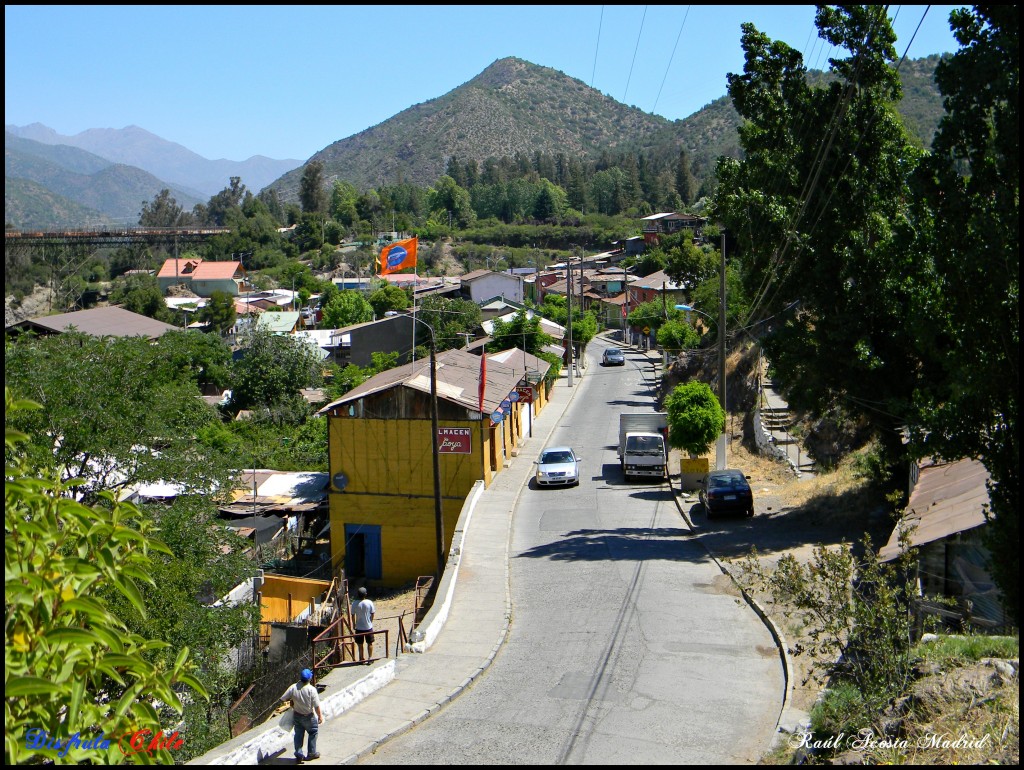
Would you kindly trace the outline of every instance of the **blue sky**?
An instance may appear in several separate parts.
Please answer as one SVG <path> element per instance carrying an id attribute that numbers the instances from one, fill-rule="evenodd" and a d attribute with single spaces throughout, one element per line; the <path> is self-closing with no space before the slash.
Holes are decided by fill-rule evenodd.
<path id="1" fill-rule="evenodd" d="M 810 67 L 825 68 L 830 49 L 815 35 L 813 6 L 620 5 L 616 6 L 9 6 L 5 6 L 5 125 L 42 123 L 68 136 L 90 128 L 122 128 L 134 124 L 211 159 L 243 160 L 253 155 L 304 160 L 328 145 L 384 121 L 408 107 L 443 95 L 474 77 L 499 58 L 512 56 L 565 72 L 617 100 L 672 120 L 684 118 L 726 93 L 726 73 L 743 71 L 740 24 L 750 20 L 764 33 L 801 51 Z M 897 50 L 913 58 L 958 50 L 947 21 L 952 6 L 889 6 L 898 37 Z"/>

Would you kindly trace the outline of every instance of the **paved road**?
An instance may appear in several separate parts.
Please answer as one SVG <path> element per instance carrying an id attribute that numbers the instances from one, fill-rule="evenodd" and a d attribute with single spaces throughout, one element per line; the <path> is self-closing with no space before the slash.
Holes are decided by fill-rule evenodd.
<path id="1" fill-rule="evenodd" d="M 548 444 L 571 443 L 583 457 L 581 485 L 575 489 L 523 489 L 515 512 L 511 540 L 512 623 L 505 645 L 481 678 L 436 715 L 383 746 L 360 764 L 694 764 L 754 762 L 768 748 L 778 716 L 784 684 L 780 661 L 770 633 L 743 601 L 724 590 L 720 571 L 700 546 L 688 540 L 688 531 L 666 485 L 622 482 L 615 452 L 620 411 L 652 411 L 655 373 L 646 357 L 627 352 L 627 366 L 605 369 L 597 364 L 605 343 L 594 341 L 587 375 L 575 382 L 579 391 Z"/>

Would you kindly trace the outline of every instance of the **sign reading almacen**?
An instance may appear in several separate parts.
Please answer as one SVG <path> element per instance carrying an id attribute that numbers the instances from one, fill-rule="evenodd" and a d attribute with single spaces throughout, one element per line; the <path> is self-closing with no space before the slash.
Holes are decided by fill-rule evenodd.
<path id="1" fill-rule="evenodd" d="M 472 434 L 470 428 L 438 428 L 436 440 L 439 453 L 456 453 L 471 454 L 471 438 Z"/>

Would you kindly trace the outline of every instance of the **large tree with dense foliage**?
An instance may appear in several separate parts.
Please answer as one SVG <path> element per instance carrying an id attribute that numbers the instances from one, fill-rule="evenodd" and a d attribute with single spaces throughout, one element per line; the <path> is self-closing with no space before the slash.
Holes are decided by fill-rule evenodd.
<path id="1" fill-rule="evenodd" d="M 508 321 L 498 318 L 494 320 L 491 335 L 492 340 L 487 345 L 487 350 L 492 353 L 512 348 L 520 348 L 531 354 L 535 354 L 543 348 L 553 342 L 553 338 L 542 330 L 540 324 L 541 316 L 534 314 L 529 314 L 525 311 L 519 311 Z"/>
<path id="2" fill-rule="evenodd" d="M 224 480 L 227 472 L 224 459 L 200 454 L 194 439 L 201 427 L 218 419 L 217 413 L 202 401 L 191 371 L 174 365 L 160 347 L 143 338 L 101 338 L 70 332 L 42 338 L 23 336 L 5 346 L 5 378 L 8 386 L 45 406 L 41 410 L 19 413 L 13 424 L 32 436 L 25 451 L 41 467 L 56 467 L 63 480 L 82 479 L 78 490 L 86 502 L 92 502 L 101 490 L 114 490 L 140 482 L 166 481 L 179 484 L 185 489 L 206 493 Z"/>
<path id="3" fill-rule="evenodd" d="M 873 427 L 891 461 L 902 457 L 901 431 L 916 382 L 932 373 L 909 343 L 905 330 L 911 277 L 919 270 L 911 255 L 897 246 L 894 231 L 907 219 L 908 175 L 922 154 L 909 140 L 893 105 L 901 96 L 892 29 L 883 6 L 820 6 L 815 20 L 823 38 L 849 57 L 830 59 L 831 80 L 819 86 L 810 85 L 801 53 L 760 33 L 752 24 L 743 24 L 744 74 L 729 76 L 729 93 L 744 122 L 740 130 L 744 160 L 722 160 L 714 211 L 738 242 L 751 308 L 741 327 L 777 315 L 763 346 L 792 406 L 824 414 L 839 408 L 859 415 Z M 799 299 L 798 310 L 777 316 Z"/>
<path id="4" fill-rule="evenodd" d="M 322 213 L 327 211 L 328 200 L 323 180 L 323 166 L 322 162 L 316 160 L 308 162 L 305 167 L 300 182 L 299 196 L 303 212 L 308 213 Z"/>
<path id="5" fill-rule="evenodd" d="M 368 300 L 376 317 L 381 318 L 389 311 L 397 311 L 406 309 L 411 304 L 408 291 L 398 286 L 388 284 L 377 289 L 369 295 Z"/>
<path id="6" fill-rule="evenodd" d="M 139 220 L 139 225 L 146 228 L 157 227 L 182 227 L 192 224 L 193 219 L 192 215 L 184 210 L 171 195 L 169 189 L 163 188 L 154 198 L 152 202 L 143 202 Z"/>
<path id="7" fill-rule="evenodd" d="M 235 301 L 233 297 L 226 292 L 220 291 L 213 291 L 205 306 L 199 311 L 199 320 L 208 325 L 210 332 L 220 335 L 225 333 L 234 326 L 236 319 Z"/>
<path id="8" fill-rule="evenodd" d="M 708 451 L 724 428 L 726 415 L 717 398 L 706 383 L 693 381 L 675 387 L 665 400 L 665 406 L 669 430 L 668 437 L 670 446 L 684 450 L 692 455 L 698 455 Z"/>
<path id="9" fill-rule="evenodd" d="M 323 323 L 326 328 L 341 328 L 373 320 L 374 316 L 373 306 L 365 299 L 362 293 L 350 290 L 341 290 L 332 296 L 323 307 Z"/>
<path id="10" fill-rule="evenodd" d="M 990 498 L 994 519 L 988 526 L 995 575 L 1013 614 L 1019 619 L 1019 500 L 1020 466 L 1017 426 L 1019 383 L 1019 19 L 1017 6 L 984 5 L 952 12 L 953 33 L 963 48 L 938 65 L 935 76 L 947 110 L 933 143 L 933 153 L 922 164 L 916 179 L 921 196 L 912 221 L 913 258 L 928 269 L 923 290 L 915 295 L 920 301 L 918 333 L 922 346 L 940 363 L 941 375 L 923 382 L 914 399 L 918 419 L 915 437 L 921 451 L 949 458 L 980 457 L 991 477 Z"/>
<path id="11" fill-rule="evenodd" d="M 299 391 L 304 388 L 318 387 L 322 382 L 322 361 L 315 346 L 292 336 L 274 334 L 258 327 L 249 334 L 244 352 L 232 367 L 232 389 L 231 406 L 232 410 L 251 409 L 265 410 L 272 415 L 291 418 L 307 411 Z"/>
<path id="12" fill-rule="evenodd" d="M 482 316 L 480 307 L 472 301 L 434 295 L 423 299 L 417 309 L 417 318 L 433 330 L 437 345 L 437 350 L 441 351 L 465 346 L 468 340 L 475 338 L 480 328 Z M 422 324 L 417 324 L 416 337 L 420 345 L 429 343 L 429 336 Z"/>

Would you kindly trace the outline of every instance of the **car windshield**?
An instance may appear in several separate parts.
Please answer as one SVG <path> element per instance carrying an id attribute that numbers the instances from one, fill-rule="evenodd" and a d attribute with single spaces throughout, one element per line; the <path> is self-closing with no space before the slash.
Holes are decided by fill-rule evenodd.
<path id="1" fill-rule="evenodd" d="M 608 349 L 607 354 L 609 357 L 613 357 L 622 355 L 621 351 L 618 349 Z"/>
<path id="2" fill-rule="evenodd" d="M 569 463 L 574 460 L 572 453 L 567 451 L 553 451 L 542 454 L 541 463 L 546 464 Z"/>
<path id="3" fill-rule="evenodd" d="M 745 490 L 748 486 L 746 481 L 742 476 L 736 475 L 730 475 L 728 476 L 713 476 L 709 478 L 708 487 L 712 489 L 720 489 Z"/>
<path id="4" fill-rule="evenodd" d="M 632 436 L 627 439 L 626 450 L 632 454 L 638 454 L 643 455 L 647 454 L 656 455 L 663 453 L 663 445 L 661 437 L 649 436 Z"/>

